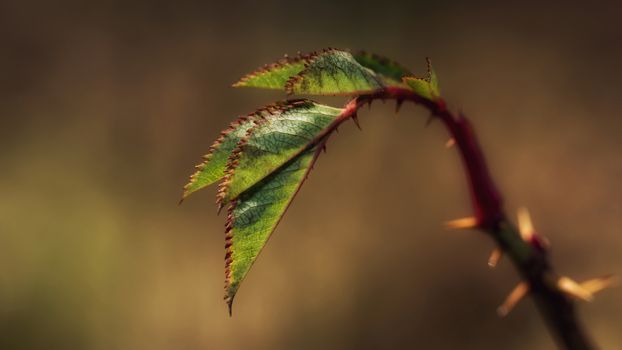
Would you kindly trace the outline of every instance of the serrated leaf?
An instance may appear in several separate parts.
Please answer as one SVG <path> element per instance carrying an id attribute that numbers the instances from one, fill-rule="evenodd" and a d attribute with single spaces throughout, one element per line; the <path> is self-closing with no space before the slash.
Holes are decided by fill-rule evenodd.
<path id="1" fill-rule="evenodd" d="M 233 86 L 238 87 L 253 87 L 273 89 L 283 88 L 290 94 L 347 95 L 370 93 L 383 87 L 381 76 L 377 77 L 374 71 L 361 65 L 349 52 L 336 49 L 325 49 L 325 50 L 291 58 L 286 57 L 274 63 L 263 67 L 247 75 Z M 396 69 L 392 65 L 390 69 Z"/>
<path id="2" fill-rule="evenodd" d="M 438 78 L 432 66 L 430 59 L 427 59 L 427 78 L 420 78 L 411 76 L 403 78 L 403 81 L 417 94 L 422 97 L 430 100 L 434 100 L 440 98 L 440 90 L 438 82 Z"/>
<path id="3" fill-rule="evenodd" d="M 320 146 L 316 147 L 303 152 L 285 164 L 234 200 L 229 207 L 226 227 L 225 284 L 225 299 L 231 312 L 232 303 L 239 286 L 282 217 L 294 197 L 302 185 L 319 154 Z"/>
<path id="4" fill-rule="evenodd" d="M 409 77 L 405 77 L 404 81 L 416 94 L 426 99 L 433 100 L 434 96 L 431 89 L 430 84 L 427 80 L 421 78 Z"/>
<path id="5" fill-rule="evenodd" d="M 245 76 L 238 82 L 233 85 L 235 87 L 251 87 L 273 89 L 283 89 L 286 83 L 291 77 L 296 75 L 303 70 L 308 59 L 308 56 L 301 56 L 301 55 L 292 58 L 286 57 L 276 62 L 265 66 Z"/>
<path id="6" fill-rule="evenodd" d="M 334 49 L 328 49 L 318 53 L 312 54 L 305 65 L 305 69 L 298 74 L 290 78 L 286 84 L 285 89 L 290 94 L 345 95 L 351 95 L 369 93 L 376 91 L 384 87 L 381 82 L 376 76 L 374 72 L 358 63 L 350 53 L 345 51 Z"/>
<path id="7" fill-rule="evenodd" d="M 231 153 L 237 146 L 239 142 L 247 136 L 249 130 L 256 125 L 257 120 L 275 111 L 287 108 L 287 104 L 283 102 L 278 102 L 263 107 L 248 115 L 240 117 L 235 121 L 230 124 L 228 128 L 224 130 L 210 148 L 208 152 L 204 157 L 204 162 L 196 166 L 197 171 L 190 176 L 190 182 L 183 187 L 182 201 L 191 194 L 212 184 L 220 180 L 226 175 L 227 164 Z"/>
<path id="8" fill-rule="evenodd" d="M 397 62 L 383 56 L 363 51 L 357 51 L 352 53 L 353 56 L 356 61 L 363 66 L 375 72 L 382 80 L 387 85 L 396 85 L 400 86 L 403 85 L 402 79 L 407 76 L 411 76 L 414 74 L 409 70 Z"/>
<path id="9" fill-rule="evenodd" d="M 204 157 L 204 162 L 196 166 L 197 171 L 190 176 L 190 181 L 183 189 L 182 200 L 188 197 L 189 195 L 218 181 L 225 175 L 226 165 L 230 154 L 237 145 L 240 140 L 246 135 L 249 128 L 254 125 L 253 121 L 257 116 L 253 115 L 240 117 L 230 125 L 227 129 L 223 131 L 217 140 L 213 143 L 208 152 Z"/>
<path id="10" fill-rule="evenodd" d="M 335 108 L 318 104 L 307 100 L 297 100 L 295 101 L 288 101 L 280 108 L 256 121 L 256 126 L 250 129 L 246 138 L 241 141 L 232 153 L 227 166 L 227 173 L 220 185 L 218 200 L 221 206 L 235 198 L 277 169 L 282 165 L 316 143 L 330 131 L 343 109 Z"/>

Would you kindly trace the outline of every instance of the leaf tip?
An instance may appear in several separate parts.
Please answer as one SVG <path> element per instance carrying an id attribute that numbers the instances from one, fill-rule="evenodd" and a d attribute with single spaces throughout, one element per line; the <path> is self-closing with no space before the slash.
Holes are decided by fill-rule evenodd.
<path id="1" fill-rule="evenodd" d="M 193 174 L 190 178 L 190 182 L 183 187 L 181 197 L 177 205 L 181 205 L 190 195 L 196 191 L 196 189 L 192 190 L 191 187 L 192 184 L 195 183 L 197 175 Z"/>
<path id="2" fill-rule="evenodd" d="M 229 317 L 232 317 L 232 315 L 233 299 L 235 298 L 231 297 L 227 296 L 226 298 L 225 296 L 225 301 L 227 305 Z"/>

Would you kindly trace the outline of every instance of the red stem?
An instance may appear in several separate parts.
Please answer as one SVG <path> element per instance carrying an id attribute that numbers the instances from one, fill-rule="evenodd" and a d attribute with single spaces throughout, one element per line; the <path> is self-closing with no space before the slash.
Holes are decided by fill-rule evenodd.
<path id="1" fill-rule="evenodd" d="M 420 97 L 410 90 L 397 87 L 390 87 L 373 94 L 359 96 L 350 101 L 337 121 L 331 131 L 348 118 L 355 118 L 358 109 L 374 100 L 395 99 L 399 105 L 407 99 L 428 109 L 432 116 L 441 120 L 453 139 L 460 153 L 467 176 L 477 227 L 490 235 L 504 252 L 510 257 L 521 276 L 529 285 L 529 291 L 542 315 L 561 348 L 582 350 L 593 348 L 577 317 L 573 301 L 556 286 L 557 276 L 552 269 L 547 250 L 537 241 L 525 242 L 513 224 L 508 220 L 503 208 L 502 198 L 491 176 L 484 156 L 470 122 L 462 115 L 454 116 L 447 108 L 443 99 L 431 100 Z"/>

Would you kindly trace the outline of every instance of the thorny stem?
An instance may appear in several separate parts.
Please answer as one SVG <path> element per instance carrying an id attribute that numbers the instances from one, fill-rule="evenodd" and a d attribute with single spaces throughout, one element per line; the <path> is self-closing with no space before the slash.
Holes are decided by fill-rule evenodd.
<path id="1" fill-rule="evenodd" d="M 391 87 L 370 95 L 362 95 L 351 100 L 335 125 L 335 129 L 342 122 L 351 118 L 356 118 L 357 111 L 365 104 L 374 100 L 395 99 L 399 106 L 404 100 L 411 101 L 428 109 L 432 116 L 442 122 L 455 142 L 460 153 L 467 176 L 477 228 L 489 235 L 512 261 L 523 279 L 528 283 L 529 291 L 555 339 L 561 347 L 573 350 L 593 349 L 592 343 L 579 322 L 573 301 L 557 287 L 556 281 L 558 276 L 554 271 L 550 262 L 547 250 L 537 235 L 530 241 L 523 240 L 514 224 L 508 220 L 504 210 L 501 196 L 492 178 L 475 133 L 468 119 L 462 115 L 455 116 L 447 107 L 443 99 L 432 100 L 424 99 L 407 89 Z"/>

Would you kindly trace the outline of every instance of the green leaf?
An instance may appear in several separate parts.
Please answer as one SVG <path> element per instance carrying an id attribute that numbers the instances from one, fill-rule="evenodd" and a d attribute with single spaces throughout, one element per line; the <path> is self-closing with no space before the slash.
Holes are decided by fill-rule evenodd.
<path id="1" fill-rule="evenodd" d="M 430 59 L 428 57 L 427 62 L 427 78 L 420 78 L 411 76 L 402 78 L 403 80 L 415 93 L 424 98 L 431 100 L 437 100 L 440 96 L 440 90 L 438 82 L 438 78 L 432 66 Z"/>
<path id="2" fill-rule="evenodd" d="M 305 67 L 305 63 L 308 62 L 308 56 L 299 55 L 299 56 L 291 58 L 286 56 L 277 62 L 265 66 L 245 76 L 239 81 L 232 86 L 237 87 L 249 87 L 273 89 L 283 89 L 287 81 L 293 76 L 301 72 Z"/>
<path id="3" fill-rule="evenodd" d="M 290 94 L 344 95 L 350 95 L 371 93 L 384 87 L 381 82 L 374 72 L 358 63 L 349 52 L 333 49 L 327 49 L 319 53 L 312 54 L 308 60 L 304 70 L 289 79 L 286 84 L 285 89 Z"/>
<path id="4" fill-rule="evenodd" d="M 283 102 L 278 102 L 259 109 L 249 115 L 240 117 L 235 121 L 230 124 L 228 128 L 221 132 L 220 136 L 210 147 L 208 152 L 204 157 L 204 162 L 196 166 L 197 171 L 190 176 L 190 182 L 183 187 L 182 201 L 191 194 L 212 184 L 223 178 L 226 174 L 226 166 L 230 155 L 237 146 L 240 141 L 246 137 L 249 130 L 254 126 L 256 121 L 287 105 Z"/>
<path id="5" fill-rule="evenodd" d="M 235 198 L 281 166 L 317 142 L 332 131 L 332 127 L 338 122 L 338 116 L 344 111 L 342 109 L 321 105 L 308 100 L 291 100 L 283 103 L 276 109 L 254 121 L 256 125 L 248 131 L 248 137 L 240 141 L 229 159 L 226 174 L 220 185 L 218 196 L 218 201 L 221 206 Z"/>
<path id="6" fill-rule="evenodd" d="M 392 85 L 403 86 L 402 78 L 414 75 L 411 71 L 395 61 L 379 55 L 362 51 L 357 51 L 352 54 L 357 62 L 363 66 L 373 71 L 381 78 L 385 85 Z"/>
<path id="7" fill-rule="evenodd" d="M 226 227 L 225 284 L 225 299 L 231 312 L 233 300 L 240 284 L 246 275 L 294 197 L 302 185 L 319 154 L 321 145 L 305 151 L 289 161 L 267 177 L 242 194 L 229 205 Z"/>
<path id="8" fill-rule="evenodd" d="M 429 82 L 425 79 L 413 77 L 405 77 L 404 81 L 416 94 L 422 97 L 431 100 L 435 99 L 433 93 L 432 95 L 432 90 Z"/>
<path id="9" fill-rule="evenodd" d="M 240 117 L 221 133 L 219 137 L 210 147 L 208 153 L 203 157 L 204 162 L 196 166 L 197 171 L 190 176 L 190 182 L 183 187 L 182 201 L 191 194 L 221 179 L 225 174 L 226 166 L 229 155 L 237 145 L 240 140 L 245 137 L 248 130 L 253 125 L 253 121 L 257 115 L 253 115 Z"/>
<path id="10" fill-rule="evenodd" d="M 381 76 L 377 77 L 373 70 L 362 66 L 349 52 L 336 49 L 326 49 L 322 51 L 298 56 L 292 58 L 286 57 L 272 64 L 263 67 L 247 75 L 232 86 L 237 87 L 252 87 L 274 89 L 284 89 L 290 94 L 347 95 L 352 95 L 373 92 L 383 87 Z M 392 65 L 390 69 L 396 69 Z"/>

